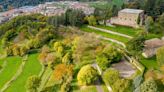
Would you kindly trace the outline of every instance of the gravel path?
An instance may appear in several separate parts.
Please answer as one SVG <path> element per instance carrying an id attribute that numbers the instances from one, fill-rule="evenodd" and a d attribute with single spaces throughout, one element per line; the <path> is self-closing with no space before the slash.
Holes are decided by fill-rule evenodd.
<path id="1" fill-rule="evenodd" d="M 100 80 L 97 80 L 96 83 L 96 87 L 98 92 L 104 92 L 101 86 Z M 100 75 L 102 75 L 102 71 L 99 66 L 95 63 L 93 63 L 92 66 L 97 69 Z M 109 92 L 112 92 L 112 89 L 110 85 L 106 85 L 107 88 Z"/>
<path id="2" fill-rule="evenodd" d="M 123 43 L 117 40 L 116 40 L 109 38 L 100 36 L 101 39 L 107 40 L 121 45 L 124 47 L 125 47 L 127 46 Z"/>
<path id="3" fill-rule="evenodd" d="M 115 32 L 108 30 L 96 27 L 92 26 L 88 26 L 89 28 L 97 30 L 104 32 L 106 32 L 112 34 L 117 35 L 131 39 L 132 38 L 134 37 L 127 35 L 116 32 Z"/>

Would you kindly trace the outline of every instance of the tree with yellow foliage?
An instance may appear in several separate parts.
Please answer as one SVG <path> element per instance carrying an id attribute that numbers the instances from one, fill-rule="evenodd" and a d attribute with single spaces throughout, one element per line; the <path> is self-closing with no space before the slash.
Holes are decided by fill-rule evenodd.
<path id="1" fill-rule="evenodd" d="M 80 85 L 89 85 L 95 82 L 98 78 L 98 74 L 97 70 L 90 65 L 86 65 L 82 67 L 78 73 L 77 78 L 79 86 Z"/>

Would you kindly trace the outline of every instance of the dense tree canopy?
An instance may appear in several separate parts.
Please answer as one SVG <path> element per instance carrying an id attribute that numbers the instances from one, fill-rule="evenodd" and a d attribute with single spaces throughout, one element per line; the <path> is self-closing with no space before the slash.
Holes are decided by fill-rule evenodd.
<path id="1" fill-rule="evenodd" d="M 86 65 L 82 67 L 79 72 L 77 76 L 77 78 L 79 85 L 89 85 L 93 83 L 97 80 L 98 76 L 98 73 L 96 69 L 95 69 L 90 65 Z"/>
<path id="2" fill-rule="evenodd" d="M 152 79 L 149 79 L 145 81 L 141 86 L 141 92 L 158 92 L 158 90 L 156 82 Z"/>
<path id="3" fill-rule="evenodd" d="M 119 72 L 117 70 L 113 69 L 107 69 L 104 73 L 103 75 L 103 79 L 106 84 L 109 85 L 113 85 L 120 77 Z"/>
<path id="4" fill-rule="evenodd" d="M 122 57 L 122 55 L 120 51 L 117 50 L 119 49 L 117 49 L 111 45 L 108 46 L 108 45 L 105 47 L 104 48 L 101 53 L 100 51 L 96 57 L 96 61 L 98 65 L 99 65 L 102 70 L 103 70 L 107 69 L 110 65 L 111 63 L 115 63 L 120 61 Z"/>
<path id="5" fill-rule="evenodd" d="M 158 49 L 157 52 L 157 56 L 156 54 L 157 58 L 157 62 L 159 66 L 160 66 L 164 65 L 164 47 L 162 47 Z"/>
<path id="6" fill-rule="evenodd" d="M 124 79 L 119 79 L 113 84 L 112 89 L 113 87 L 113 92 L 132 92 L 132 84 L 130 80 Z M 149 91 L 148 90 L 148 92 L 149 92 Z"/>
<path id="7" fill-rule="evenodd" d="M 40 84 L 40 80 L 41 81 L 39 77 L 34 75 L 32 76 L 30 76 L 27 81 L 26 84 L 26 89 L 30 92 L 38 92 L 38 88 Z"/>

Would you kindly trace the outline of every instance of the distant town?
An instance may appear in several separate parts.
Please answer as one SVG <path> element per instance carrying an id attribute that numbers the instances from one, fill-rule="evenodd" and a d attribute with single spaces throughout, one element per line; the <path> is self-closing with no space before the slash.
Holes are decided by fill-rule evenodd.
<path id="1" fill-rule="evenodd" d="M 33 14 L 37 13 L 42 14 L 46 16 L 51 16 L 60 15 L 65 13 L 67 9 L 75 9 L 82 10 L 86 15 L 90 15 L 94 13 L 94 9 L 95 9 L 94 7 L 90 7 L 89 4 L 84 2 L 84 3 L 76 1 L 60 1 L 58 2 L 47 2 L 43 4 L 40 4 L 36 6 L 25 6 L 15 9 L 10 10 L 5 12 L 1 12 L 0 15 L 0 24 L 5 22 L 17 16 L 22 15 L 26 15 Z"/>

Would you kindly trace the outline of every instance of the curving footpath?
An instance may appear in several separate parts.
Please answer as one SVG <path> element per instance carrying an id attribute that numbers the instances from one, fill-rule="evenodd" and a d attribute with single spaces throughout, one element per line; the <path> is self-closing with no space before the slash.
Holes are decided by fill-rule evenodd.
<path id="1" fill-rule="evenodd" d="M 101 39 L 110 41 L 123 46 L 125 49 L 126 45 L 124 43 L 117 40 L 116 40 L 109 38 L 101 36 L 99 38 Z"/>
<path id="2" fill-rule="evenodd" d="M 0 75 L 4 69 L 7 65 L 7 61 L 4 61 L 2 67 L 1 71 L 0 69 Z"/>

